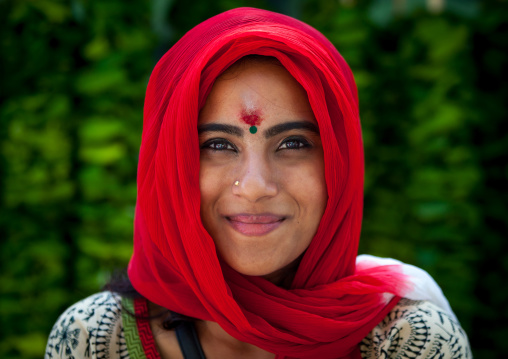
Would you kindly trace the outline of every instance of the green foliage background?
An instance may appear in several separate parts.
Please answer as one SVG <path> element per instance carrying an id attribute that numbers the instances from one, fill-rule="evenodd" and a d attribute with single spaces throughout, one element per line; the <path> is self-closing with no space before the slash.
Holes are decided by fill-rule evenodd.
<path id="1" fill-rule="evenodd" d="M 70 304 L 100 289 L 113 269 L 126 266 L 131 252 L 137 154 L 140 141 L 144 92 L 149 75 L 158 58 L 192 26 L 221 11 L 240 6 L 255 6 L 293 15 L 321 30 L 336 46 L 353 68 L 359 89 L 366 155 L 365 212 L 361 252 L 394 257 L 427 269 L 441 285 L 469 336 L 476 358 L 493 358 L 508 351 L 506 323 L 508 319 L 508 260 L 505 236 L 507 229 L 508 127 L 505 119 L 507 94 L 508 11 L 505 0 L 488 2 L 448 0 L 441 11 L 427 8 L 424 1 L 357 1 L 305 0 L 282 1 L 200 0 L 104 1 L 70 0 L 0 0 L 0 152 L 0 358 L 42 358 L 47 336 L 58 315 Z"/>

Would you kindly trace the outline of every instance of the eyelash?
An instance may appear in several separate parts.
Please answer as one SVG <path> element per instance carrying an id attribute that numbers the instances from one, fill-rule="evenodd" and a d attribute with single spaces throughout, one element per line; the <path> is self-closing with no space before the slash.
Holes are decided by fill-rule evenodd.
<path id="1" fill-rule="evenodd" d="M 302 137 L 298 136 L 292 136 L 287 138 L 280 144 L 279 149 L 280 151 L 280 147 L 285 144 L 286 148 L 284 149 L 293 150 L 300 150 L 312 147 L 311 143 L 309 141 Z M 291 142 L 299 142 L 299 143 L 298 147 L 294 148 L 296 147 L 291 148 L 287 147 L 287 144 Z"/>
<path id="2" fill-rule="evenodd" d="M 217 139 L 212 139 L 207 141 L 201 145 L 201 149 L 204 150 L 210 150 L 215 152 L 219 152 L 227 150 L 230 151 L 232 150 L 235 151 L 237 150 L 235 146 L 231 144 L 228 140 L 224 139 L 216 138 Z M 214 147 L 220 145 L 224 145 L 225 148 L 219 149 Z"/>
<path id="3" fill-rule="evenodd" d="M 214 152 L 231 151 L 237 151 L 237 148 L 229 141 L 225 139 L 219 138 L 215 138 L 207 141 L 201 145 L 201 150 L 210 150 Z M 312 147 L 312 145 L 309 141 L 302 137 L 298 136 L 292 136 L 283 140 L 281 144 L 279 145 L 278 150 L 300 150 Z M 298 147 L 288 147 L 288 143 L 292 142 L 299 142 Z M 221 149 L 217 148 L 213 148 L 216 146 L 223 146 Z M 280 148 L 284 145 L 287 146 L 284 148 Z"/>

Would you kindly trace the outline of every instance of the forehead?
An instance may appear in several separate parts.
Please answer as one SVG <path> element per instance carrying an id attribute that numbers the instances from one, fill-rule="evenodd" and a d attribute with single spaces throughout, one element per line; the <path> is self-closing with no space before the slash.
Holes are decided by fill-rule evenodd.
<path id="1" fill-rule="evenodd" d="M 247 122 L 255 120 L 267 120 L 282 119 L 286 116 L 293 117 L 301 116 L 314 118 L 305 90 L 277 60 L 269 61 L 254 61 L 242 61 L 233 65 L 220 76 L 216 80 L 200 114 L 199 122 L 208 122 L 211 118 L 222 117 L 221 121 L 240 121 Z M 224 116 L 225 112 L 229 115 Z"/>

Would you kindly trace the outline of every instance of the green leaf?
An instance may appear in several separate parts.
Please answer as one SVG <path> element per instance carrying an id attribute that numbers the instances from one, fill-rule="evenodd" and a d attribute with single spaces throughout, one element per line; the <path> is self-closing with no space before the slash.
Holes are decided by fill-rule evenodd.
<path id="1" fill-rule="evenodd" d="M 113 163 L 117 161 L 126 155 L 126 149 L 124 144 L 118 143 L 113 143 L 100 146 L 89 146 L 85 147 L 80 150 L 80 158 L 85 162 L 92 164 L 108 165 Z"/>

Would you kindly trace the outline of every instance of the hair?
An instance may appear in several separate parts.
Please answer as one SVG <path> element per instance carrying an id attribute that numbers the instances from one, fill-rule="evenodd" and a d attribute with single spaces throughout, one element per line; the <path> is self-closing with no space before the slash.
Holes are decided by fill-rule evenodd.
<path id="1" fill-rule="evenodd" d="M 252 55 L 247 55 L 240 58 L 224 70 L 221 75 L 219 75 L 215 80 L 230 79 L 235 78 L 246 66 L 254 64 L 269 64 L 280 67 L 285 68 L 278 59 L 272 56 L 259 55 L 255 54 L 250 54 Z"/>
<path id="2" fill-rule="evenodd" d="M 123 297 L 133 299 L 139 299 L 141 298 L 147 300 L 133 286 L 127 274 L 127 270 L 125 267 L 124 269 L 115 271 L 108 282 L 103 286 L 102 290 L 116 293 Z M 197 319 L 180 314 L 166 309 L 157 314 L 146 316 L 141 316 L 129 311 L 126 312 L 137 319 L 148 320 L 159 318 L 163 318 L 162 323 L 162 327 L 167 330 L 171 330 L 173 329 L 183 322 L 195 322 Z"/>

